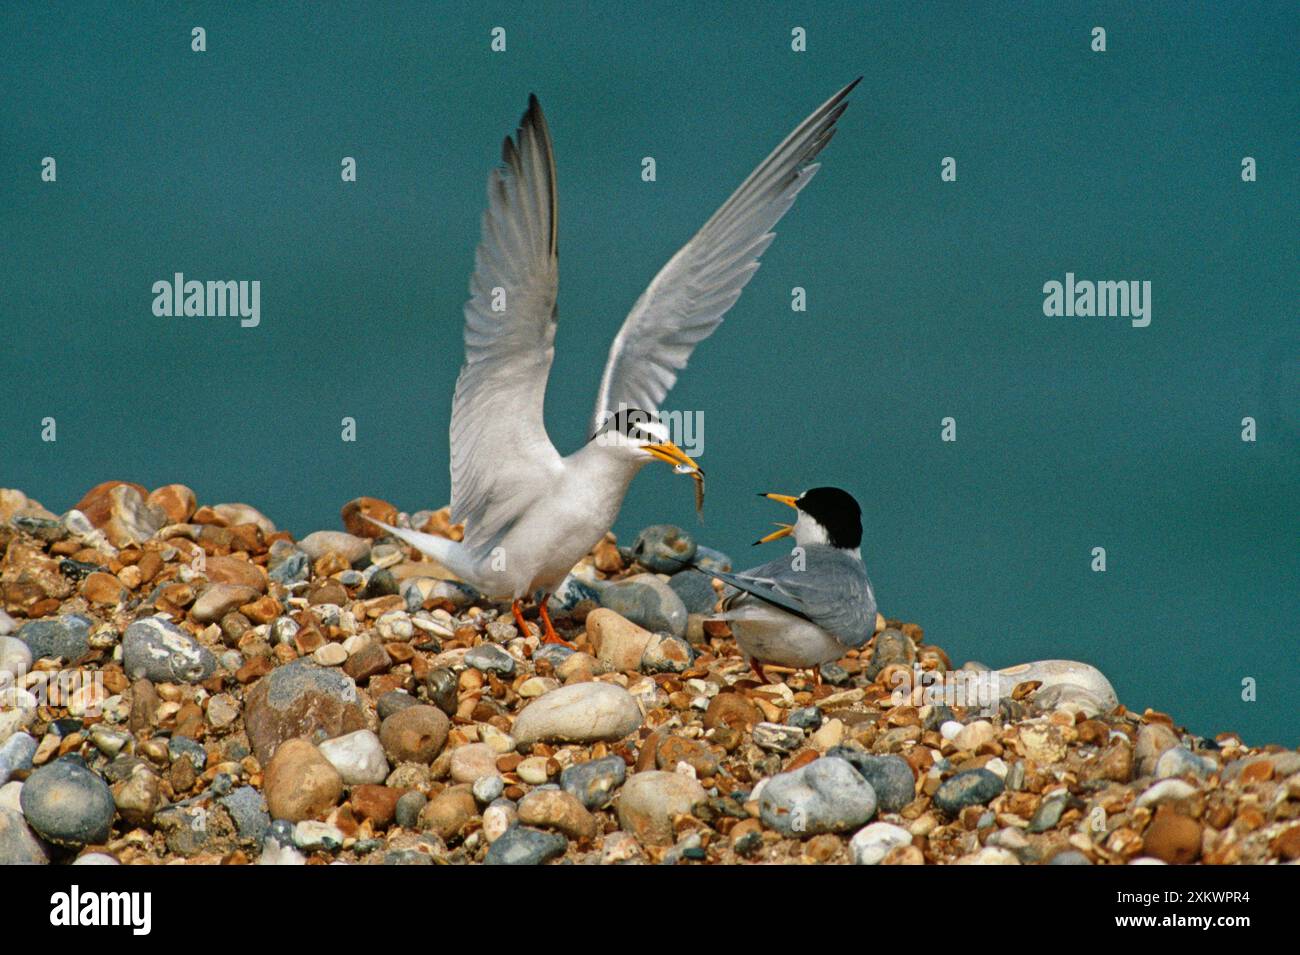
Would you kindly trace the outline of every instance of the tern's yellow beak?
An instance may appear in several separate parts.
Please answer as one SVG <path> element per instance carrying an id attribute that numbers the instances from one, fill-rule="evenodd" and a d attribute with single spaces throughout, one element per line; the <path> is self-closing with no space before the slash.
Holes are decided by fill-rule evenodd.
<path id="1" fill-rule="evenodd" d="M 770 542 L 791 535 L 794 529 L 792 524 L 777 523 L 778 529 L 755 542 L 755 546 L 759 544 Z M 797 497 L 772 493 L 767 493 L 759 495 L 797 509 Z"/>
<path id="2" fill-rule="evenodd" d="M 665 441 L 658 444 L 649 444 L 644 446 L 644 450 L 656 458 L 669 464 L 682 473 L 689 473 L 703 475 L 703 471 L 698 464 L 672 441 Z"/>
<path id="3" fill-rule="evenodd" d="M 778 530 L 767 535 L 754 542 L 755 546 L 761 544 L 769 542 L 788 536 L 793 533 L 793 525 L 781 523 L 777 523 Z"/>

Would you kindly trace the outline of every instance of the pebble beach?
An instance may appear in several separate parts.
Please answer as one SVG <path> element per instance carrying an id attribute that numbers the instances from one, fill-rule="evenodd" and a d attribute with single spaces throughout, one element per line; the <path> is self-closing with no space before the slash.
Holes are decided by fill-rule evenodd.
<path id="1" fill-rule="evenodd" d="M 684 529 L 658 524 L 623 542 L 607 535 L 550 600 L 557 630 L 577 648 L 541 643 L 533 607 L 523 634 L 505 604 L 490 602 L 364 518 L 458 538 L 446 508 L 407 513 L 368 496 L 344 503 L 336 526 L 296 539 L 247 503 L 200 504 L 190 488 L 105 481 L 59 515 L 17 490 L 0 491 L 0 864 L 746 864 L 972 865 L 1277 864 L 1300 860 L 1300 751 L 1244 745 L 1232 732 L 1209 739 L 1186 733 L 1176 715 L 1125 707 L 1102 672 L 1067 655 L 994 671 L 926 642 L 922 623 L 878 616 L 872 641 L 818 672 L 770 667 L 764 683 L 741 656 L 724 622 L 710 619 L 723 585 L 682 565 L 743 570 Z M 976 699 L 960 690 L 976 682 L 988 692 Z"/>

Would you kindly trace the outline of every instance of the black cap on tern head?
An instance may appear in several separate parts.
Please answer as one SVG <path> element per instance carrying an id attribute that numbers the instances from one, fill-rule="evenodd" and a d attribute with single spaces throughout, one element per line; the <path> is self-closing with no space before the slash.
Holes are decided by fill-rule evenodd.
<path id="1" fill-rule="evenodd" d="M 818 487 L 806 491 L 796 499 L 795 506 L 826 529 L 829 543 L 834 547 L 852 549 L 860 546 L 862 538 L 861 509 L 856 500 L 848 492 L 836 487 Z"/>

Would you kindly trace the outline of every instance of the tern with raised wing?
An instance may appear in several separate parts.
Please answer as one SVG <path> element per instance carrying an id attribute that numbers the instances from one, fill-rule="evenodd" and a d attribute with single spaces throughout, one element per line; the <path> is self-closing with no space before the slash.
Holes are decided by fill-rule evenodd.
<path id="1" fill-rule="evenodd" d="M 455 387 L 450 431 L 451 517 L 465 528 L 462 542 L 405 528 L 381 525 L 489 597 L 511 600 L 516 624 L 527 634 L 521 610 L 523 599 L 551 593 L 613 525 L 632 479 L 650 460 L 662 460 L 702 484 L 704 472 L 672 440 L 656 412 L 696 345 L 716 329 L 759 265 L 759 258 L 774 238 L 773 228 L 820 167 L 812 161 L 833 136 L 855 81 L 830 98 L 793 130 L 657 274 L 628 314 L 609 351 L 586 444 L 562 457 L 549 439 L 543 420 L 543 402 L 557 325 L 557 183 L 551 137 L 539 103 L 533 96 L 514 137 L 504 139 L 501 165 L 491 171 L 469 299 L 464 310 L 465 359 Z M 546 642 L 564 642 L 554 631 L 543 596 L 538 602 Z"/>

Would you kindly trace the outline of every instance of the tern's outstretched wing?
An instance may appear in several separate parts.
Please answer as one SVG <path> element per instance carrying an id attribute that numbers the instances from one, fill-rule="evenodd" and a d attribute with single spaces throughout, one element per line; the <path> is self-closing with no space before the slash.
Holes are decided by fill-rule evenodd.
<path id="1" fill-rule="evenodd" d="M 793 131 L 710 218 L 697 234 L 671 258 L 636 302 L 611 347 L 598 394 L 591 433 L 596 431 L 608 413 L 617 411 L 620 405 L 655 412 L 685 365 L 695 345 L 714 331 L 759 266 L 759 258 L 774 238 L 773 228 L 820 166 L 810 162 L 830 140 L 857 79 L 829 99 Z"/>
<path id="2" fill-rule="evenodd" d="M 816 545 L 806 548 L 799 563 L 788 555 L 737 575 L 707 571 L 740 592 L 731 595 L 723 605 L 726 609 L 750 598 L 755 598 L 821 626 L 848 647 L 862 646 L 874 632 L 876 605 L 873 590 L 861 562 L 855 558 L 826 547 Z"/>
<path id="3" fill-rule="evenodd" d="M 450 432 L 452 520 L 465 523 L 465 545 L 476 552 L 489 546 L 520 508 L 546 484 L 545 475 L 559 468 L 560 458 L 546 434 L 543 419 L 544 392 L 554 350 L 558 274 L 556 175 L 550 135 L 537 99 L 532 96 L 513 140 L 507 136 L 502 147 L 503 164 L 492 171 L 488 181 L 488 206 L 483 215 L 469 302 L 464 306 L 466 359 L 456 383 Z"/>

